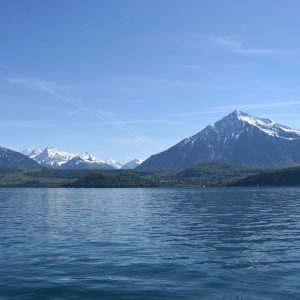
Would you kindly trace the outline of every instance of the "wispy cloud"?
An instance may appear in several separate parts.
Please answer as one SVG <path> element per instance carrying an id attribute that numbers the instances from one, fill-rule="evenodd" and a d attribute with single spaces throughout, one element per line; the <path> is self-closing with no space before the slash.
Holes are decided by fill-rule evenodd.
<path id="1" fill-rule="evenodd" d="M 256 103 L 240 104 L 234 105 L 220 106 L 217 108 L 209 110 L 197 111 L 185 112 L 183 113 L 173 114 L 165 117 L 168 118 L 188 118 L 193 117 L 199 115 L 208 115 L 222 113 L 228 113 L 233 110 L 238 109 L 253 109 L 274 108 L 296 106 L 300 105 L 300 101 L 279 101 L 267 102 L 261 101 L 263 102 Z"/>
<path id="2" fill-rule="evenodd" d="M 214 110 L 200 111 L 187 112 L 175 114 L 173 114 L 166 117 L 173 118 L 181 118 L 192 117 L 196 115 L 207 115 L 217 113 L 221 113 L 225 111 L 225 109 L 218 109 Z"/>
<path id="3" fill-rule="evenodd" d="M 284 107 L 295 106 L 300 105 L 300 101 L 279 101 L 267 102 L 261 101 L 263 102 L 255 103 L 251 103 L 238 105 L 238 108 L 241 109 L 249 109 L 268 108 L 275 108 Z M 224 109 L 236 109 L 237 107 L 233 105 L 223 106 Z"/>
<path id="4" fill-rule="evenodd" d="M 8 80 L 12 84 L 17 84 L 17 85 L 36 90 L 43 91 L 66 103 L 70 104 L 72 106 L 92 116 L 108 125 L 109 125 L 139 140 L 142 139 L 137 133 L 123 125 L 123 122 L 115 118 L 114 120 L 106 118 L 99 113 L 92 110 L 84 106 L 76 101 L 76 99 L 69 97 L 63 95 L 57 91 L 57 85 L 51 82 L 47 81 L 43 81 L 35 79 L 23 77 L 15 77 Z"/>
<path id="5" fill-rule="evenodd" d="M 231 36 L 208 36 L 208 41 L 213 44 L 222 47 L 228 51 L 241 54 L 250 55 L 279 55 L 286 54 L 286 52 L 281 50 L 274 49 L 270 49 L 247 47 L 243 45 L 240 41 Z"/>
<path id="6" fill-rule="evenodd" d="M 139 38 L 138 41 L 142 41 L 148 43 L 153 46 L 166 47 L 195 48 L 198 52 L 200 50 L 205 53 L 209 50 L 208 47 L 213 46 L 221 47 L 227 51 L 245 55 L 267 56 L 274 55 L 280 55 L 287 54 L 287 52 L 283 50 L 279 49 L 268 49 L 256 46 L 247 46 L 243 43 L 234 35 L 209 35 L 193 33 L 185 33 L 187 34 L 173 35 L 174 36 L 147 37 Z M 132 40 L 136 42 L 138 40 Z"/>
<path id="7" fill-rule="evenodd" d="M 173 121 L 162 119 L 146 119 L 142 120 L 138 120 L 126 121 L 123 123 L 128 124 L 156 124 L 173 125 L 178 125 L 179 123 L 180 122 Z"/>

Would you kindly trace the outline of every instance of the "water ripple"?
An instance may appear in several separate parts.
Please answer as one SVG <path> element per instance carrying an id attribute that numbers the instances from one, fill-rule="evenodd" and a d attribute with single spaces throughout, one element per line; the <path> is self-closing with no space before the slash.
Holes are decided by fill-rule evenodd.
<path id="1" fill-rule="evenodd" d="M 222 189 L 173 189 L 0 189 L 0 299 L 9 299 L 150 299 L 299 299 L 300 253 L 300 189 L 295 188 L 271 189 L 232 188 Z"/>

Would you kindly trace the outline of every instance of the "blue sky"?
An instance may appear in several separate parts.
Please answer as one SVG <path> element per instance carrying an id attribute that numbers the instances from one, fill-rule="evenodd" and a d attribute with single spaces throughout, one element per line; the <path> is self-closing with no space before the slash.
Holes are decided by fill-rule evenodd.
<path id="1" fill-rule="evenodd" d="M 1 146 L 20 151 L 28 147 L 40 147 L 53 146 L 71 152 L 87 151 L 99 158 L 109 157 L 124 162 L 136 157 L 144 159 L 171 146 L 184 138 L 192 135 L 236 108 L 257 116 L 268 117 L 295 128 L 300 128 L 300 58 L 299 19 L 300 2 L 296 0 L 275 1 L 271 0 L 225 0 L 190 1 L 178 0 L 118 0 L 103 1 L 55 0 L 41 1 L 3 0 L 0 4 L 0 124 Z"/>

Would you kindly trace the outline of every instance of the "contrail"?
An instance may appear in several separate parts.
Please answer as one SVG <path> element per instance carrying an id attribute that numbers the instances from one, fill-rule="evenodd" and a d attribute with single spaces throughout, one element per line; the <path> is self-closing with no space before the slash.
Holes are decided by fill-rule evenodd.
<path id="1" fill-rule="evenodd" d="M 135 133 L 120 125 L 114 122 L 112 122 L 103 117 L 97 113 L 79 104 L 72 99 L 64 96 L 40 82 L 32 82 L 34 86 L 35 86 L 57 98 L 85 112 L 107 124 L 113 127 L 118 129 L 127 134 L 138 139 L 138 140 L 142 140 L 142 138 Z M 21 78 L 27 78 L 21 76 L 16 72 L 6 66 L 0 65 L 0 67 L 9 72 Z"/>
<path id="2" fill-rule="evenodd" d="M 89 114 L 93 116 L 107 124 L 112 126 L 124 132 L 125 133 L 130 135 L 138 139 L 142 139 L 140 137 L 133 132 L 119 125 L 104 118 L 100 115 L 93 111 L 75 102 L 71 99 L 64 96 L 58 93 L 52 89 L 40 83 L 34 83 L 43 90 L 47 92 L 61 100 L 72 105 Z"/>

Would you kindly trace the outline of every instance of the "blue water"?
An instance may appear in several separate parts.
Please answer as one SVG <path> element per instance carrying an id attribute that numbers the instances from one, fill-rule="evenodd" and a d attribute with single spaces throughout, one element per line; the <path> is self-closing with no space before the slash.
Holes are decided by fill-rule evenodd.
<path id="1" fill-rule="evenodd" d="M 0 299 L 110 299 L 144 299 L 300 299 L 300 188 L 273 189 L 221 188 L 214 189 L 0 189 Z"/>

